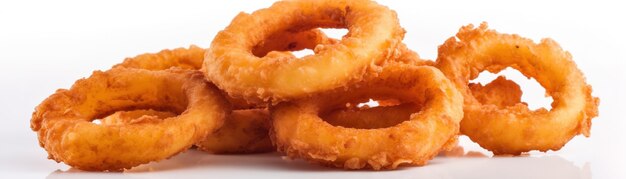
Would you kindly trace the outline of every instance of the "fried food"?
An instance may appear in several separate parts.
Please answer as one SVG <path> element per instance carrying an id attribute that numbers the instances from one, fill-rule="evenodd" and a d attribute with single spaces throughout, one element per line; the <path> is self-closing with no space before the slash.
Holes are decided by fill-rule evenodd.
<path id="1" fill-rule="evenodd" d="M 178 114 L 168 111 L 161 111 L 150 109 L 136 109 L 138 110 L 122 111 L 118 111 L 108 116 L 101 119 L 101 125 L 125 125 L 130 124 L 149 123 L 153 123 L 158 122 L 164 119 L 177 116 Z"/>
<path id="2" fill-rule="evenodd" d="M 592 88 L 585 82 L 585 78 L 572 59 L 570 54 L 562 49 L 556 42 L 550 39 L 543 39 L 538 45 L 529 39 L 523 38 L 517 35 L 501 34 L 493 30 L 488 30 L 487 24 L 483 23 L 477 28 L 471 25 L 462 27 L 455 37 L 452 37 L 439 47 L 439 53 L 436 66 L 451 80 L 464 95 L 465 99 L 465 115 L 461 125 L 461 132 L 483 147 L 497 154 L 511 154 L 515 155 L 532 150 L 546 151 L 551 150 L 558 150 L 577 134 L 588 136 L 591 125 L 591 119 L 598 115 L 598 109 L 599 99 L 591 95 Z M 477 77 L 481 71 L 496 73 L 510 66 L 519 71 L 527 77 L 536 79 L 538 83 L 546 89 L 546 95 L 553 97 L 552 110 L 542 108 L 535 110 L 530 110 L 525 103 L 520 102 L 519 97 L 521 93 L 518 86 L 501 79 L 495 81 L 497 87 L 468 85 L 468 81 Z M 496 91 L 488 95 L 474 95 L 475 91 L 491 91 Z"/>
<path id="3" fill-rule="evenodd" d="M 210 134 L 201 142 L 197 144 L 199 149 L 207 152 L 221 154 L 225 153 L 229 154 L 240 153 L 256 153 L 267 152 L 275 150 L 271 143 L 268 135 L 269 125 L 269 115 L 264 105 L 251 103 L 242 98 L 236 98 L 225 95 L 232 105 L 235 110 L 228 116 L 223 126 L 218 130 Z M 205 49 L 193 45 L 189 48 L 179 48 L 171 50 L 163 50 L 158 53 L 147 53 L 132 58 L 128 58 L 122 63 L 116 65 L 112 68 L 134 68 L 150 70 L 162 70 L 174 68 L 193 70 L 199 70 L 202 66 L 202 62 L 204 58 Z M 339 41 L 328 37 L 318 29 L 312 29 L 307 31 L 295 32 L 282 32 L 273 35 L 253 49 L 253 53 L 260 55 L 264 55 L 271 51 L 292 51 L 301 50 L 307 48 L 313 48 L 319 44 L 332 44 Z M 106 117 L 102 120 L 103 124 L 124 124 L 149 121 L 158 121 L 166 118 L 171 117 L 172 113 L 165 111 L 157 111 L 148 110 L 119 111 L 111 115 Z"/>
<path id="4" fill-rule="evenodd" d="M 269 112 L 261 105 L 248 102 L 246 99 L 227 96 L 235 108 L 226 120 L 223 126 L 205 139 L 197 144 L 198 149 L 211 153 L 222 154 L 234 154 L 257 153 L 276 151 L 274 146 L 273 146 L 269 137 L 270 120 Z M 257 56 L 264 56 L 271 52 L 282 51 L 282 52 L 295 51 L 306 49 L 311 49 L 320 44 L 324 44 L 328 45 L 337 43 L 337 40 L 327 37 L 320 29 L 312 29 L 307 31 L 295 32 L 284 32 L 273 34 L 264 41 L 252 48 L 252 53 Z"/>
<path id="5" fill-rule="evenodd" d="M 376 170 L 387 169 L 393 169 L 402 164 L 423 165 L 436 154 L 458 133 L 459 123 L 463 115 L 462 96 L 453 85 L 440 71 L 433 67 L 406 65 L 399 64 L 387 66 L 378 74 L 369 76 L 363 81 L 350 87 L 346 90 L 342 88 L 322 93 L 318 95 L 294 101 L 280 103 L 272 109 L 272 123 L 273 129 L 270 134 L 279 151 L 286 153 L 290 158 L 301 158 L 325 165 L 348 169 L 356 169 L 369 168 Z M 401 100 L 402 103 L 413 103 L 423 105 L 421 111 L 411 114 L 409 120 L 390 127 L 371 129 L 348 128 L 332 125 L 323 121 L 318 114 L 322 114 L 335 109 L 345 107 L 346 103 L 370 98 L 375 99 L 382 99 L 391 98 Z"/>
<path id="6" fill-rule="evenodd" d="M 247 110 L 234 110 L 228 117 L 222 127 L 214 132 L 202 141 L 196 144 L 199 150 L 205 151 L 210 153 L 223 154 L 235 154 L 258 153 L 275 151 L 275 146 L 274 148 L 269 137 L 270 119 L 268 110 L 264 109 L 251 109 Z"/>
<path id="7" fill-rule="evenodd" d="M 257 102 L 276 102 L 308 96 L 313 93 L 344 86 L 359 81 L 371 67 L 381 63 L 393 54 L 404 35 L 404 31 L 400 26 L 395 12 L 374 2 L 367 0 L 337 1 L 330 0 L 310 1 L 279 1 L 268 8 L 255 11 L 251 14 L 241 13 L 233 19 L 230 25 L 216 35 L 206 55 L 204 71 L 208 79 L 230 95 Z M 346 28 L 350 31 L 338 43 L 327 45 L 317 45 L 314 50 L 315 54 L 306 56 L 299 59 L 289 52 L 273 51 L 262 57 L 256 56 L 253 52 L 252 48 L 274 34 L 281 31 L 298 32 L 318 27 L 325 28 Z"/>
<path id="8" fill-rule="evenodd" d="M 121 67 L 128 68 L 134 68 L 152 70 L 164 70 L 172 68 L 177 68 L 193 70 L 198 70 L 202 67 L 206 49 L 193 45 L 192 45 L 188 48 L 165 49 L 157 53 L 145 53 L 131 58 L 127 58 L 121 63 L 114 65 L 113 68 L 117 68 Z M 319 44 L 333 44 L 339 42 L 336 40 L 328 37 L 318 29 L 312 29 L 307 31 L 295 32 L 283 32 L 275 34 L 253 48 L 253 53 L 263 56 L 271 51 L 295 51 L 305 49 L 312 49 Z"/>
<path id="9" fill-rule="evenodd" d="M 319 116 L 331 125 L 349 128 L 368 129 L 374 129 L 391 127 L 408 120 L 411 114 L 421 111 L 421 106 L 413 103 L 406 103 L 394 106 L 384 106 L 362 109 L 357 108 L 345 109 L 340 108 L 330 112 L 327 114 L 322 114 Z"/>
<path id="10" fill-rule="evenodd" d="M 400 101 L 393 99 L 385 99 L 381 100 L 375 100 L 381 105 L 374 107 L 364 106 L 360 108 L 351 105 L 343 109 L 340 108 L 324 114 L 320 114 L 320 116 L 324 121 L 333 126 L 339 126 L 347 128 L 366 129 L 375 129 L 392 127 L 410 119 L 412 114 L 418 112 L 422 109 L 421 105 L 413 103 L 401 103 Z M 455 136 L 448 141 L 442 148 L 439 154 L 447 154 L 454 150 L 456 150 L 458 146 L 458 138 Z"/>
<path id="11" fill-rule="evenodd" d="M 49 154 L 49 158 L 82 170 L 99 171 L 117 171 L 153 161 L 157 161 L 168 158 L 187 149 L 221 126 L 225 118 L 231 109 L 229 104 L 216 87 L 206 82 L 200 72 L 184 70 L 151 71 L 139 69 L 115 68 L 105 72 L 96 71 L 88 78 L 79 80 L 68 90 L 62 88 L 41 103 L 32 115 L 31 128 L 37 132 L 40 144 Z M 102 124 L 96 124 L 91 121 L 106 116 L 117 111 L 127 111 L 137 109 L 154 109 L 160 111 L 168 111 L 177 115 L 160 120 L 142 120 L 120 123 L 112 121 Z"/>
<path id="12" fill-rule="evenodd" d="M 268 134 L 270 119 L 268 110 L 264 109 L 248 109 L 244 110 L 235 110 L 225 118 L 224 123 L 220 128 L 214 131 L 202 140 L 196 144 L 199 150 L 217 154 L 237 154 L 258 153 L 276 151 L 269 138 Z M 142 110 L 123 111 L 119 111 L 102 119 L 102 125 L 118 125 L 133 124 L 155 122 L 171 117 L 177 116 L 177 114 L 168 111 L 146 110 Z"/>
<path id="13" fill-rule="evenodd" d="M 227 27 L 216 35 L 208 50 L 195 45 L 130 57 L 106 72 L 96 71 L 89 78 L 78 80 L 69 90 L 60 89 L 37 106 L 31 120 L 31 127 L 37 134 L 40 145 L 48 152 L 49 158 L 82 170 L 103 171 L 119 171 L 150 162 L 168 158 L 196 145 L 198 150 L 220 154 L 236 154 L 280 151 L 290 158 L 298 158 L 328 166 L 349 169 L 394 169 L 402 165 L 424 165 L 438 153 L 443 156 L 485 156 L 476 152 L 466 152 L 458 144 L 458 134 L 462 133 L 497 155 L 515 155 L 532 150 L 558 150 L 574 136 L 580 134 L 588 136 L 592 118 L 597 117 L 599 100 L 591 95 L 591 88 L 569 54 L 551 39 L 545 39 L 538 43 L 515 35 L 501 34 L 487 29 L 487 25 L 462 27 L 459 33 L 440 46 L 436 62 L 422 59 L 402 42 L 405 32 L 400 25 L 395 12 L 370 0 L 287 0 L 274 3 L 271 7 L 237 15 Z M 527 77 L 536 79 L 554 99 L 551 109 L 530 110 L 521 100 L 522 90 L 518 84 L 502 76 L 485 85 L 468 82 L 484 71 L 496 73 L 508 67 L 519 70 Z M 349 32 L 340 39 L 329 38 L 318 28 L 346 28 Z M 313 50 L 314 54 L 297 58 L 292 52 L 305 49 Z M 379 104 L 370 106 L 370 100 L 374 100 Z"/>
<path id="14" fill-rule="evenodd" d="M 468 86 L 471 93 L 476 100 L 482 104 L 492 104 L 498 106 L 513 106 L 519 103 L 526 104 L 521 101 L 522 92 L 520 86 L 516 83 L 512 81 L 507 79 L 503 76 L 499 76 L 494 80 L 486 85 L 471 83 L 470 82 Z"/>
<path id="15" fill-rule="evenodd" d="M 171 50 L 167 49 L 161 51 L 157 53 L 148 53 L 142 54 L 132 58 L 126 58 L 122 63 L 114 65 L 113 68 L 125 67 L 126 68 L 134 68 L 150 70 L 165 70 L 174 67 L 183 69 L 196 70 L 200 69 L 202 67 L 202 63 L 204 59 L 205 49 L 194 45 L 192 45 L 188 48 L 178 48 Z"/>
<path id="16" fill-rule="evenodd" d="M 267 152 L 275 150 L 271 143 L 268 135 L 269 125 L 269 115 L 267 110 L 263 105 L 248 103 L 245 99 L 239 98 L 235 98 L 225 95 L 235 110 L 228 115 L 222 127 L 208 135 L 203 141 L 197 144 L 198 149 L 212 153 L 222 154 L 249 153 L 256 153 Z M 188 48 L 179 48 L 171 50 L 163 50 L 157 53 L 147 53 L 131 58 L 125 59 L 123 63 L 117 64 L 112 68 L 134 68 L 150 70 L 163 70 L 174 68 L 193 70 L 199 70 L 202 66 L 202 62 L 204 58 L 205 49 L 193 45 Z M 318 29 L 312 29 L 307 31 L 297 32 L 283 32 L 275 34 L 262 43 L 257 45 L 252 52 L 258 55 L 264 55 L 271 51 L 292 51 L 301 50 L 307 48 L 313 48 L 318 44 L 332 44 L 338 41 L 328 37 Z M 176 116 L 176 114 L 166 111 L 159 111 L 151 109 L 147 110 L 118 111 L 102 119 L 102 125 L 119 124 L 117 125 L 159 121 L 169 117 Z"/>
<path id="17" fill-rule="evenodd" d="M 258 57 L 262 57 L 266 56 L 270 52 L 275 51 L 284 52 L 293 51 L 297 51 L 305 49 L 313 49 L 320 44 L 329 45 L 338 43 L 339 41 L 335 39 L 327 37 L 320 29 L 312 29 L 306 31 L 294 32 L 286 31 L 270 35 L 268 38 L 256 45 L 252 49 L 252 54 Z"/>
<path id="18" fill-rule="evenodd" d="M 384 61 L 382 65 L 379 67 L 375 68 L 376 70 L 374 71 L 380 71 L 380 69 L 384 66 L 396 64 L 400 63 L 401 64 L 408 64 L 416 66 L 424 66 L 422 65 L 430 66 L 434 66 L 434 61 L 423 59 L 414 51 L 409 49 L 404 43 L 400 43 L 394 52 L 393 56 L 391 56 L 388 60 Z"/>

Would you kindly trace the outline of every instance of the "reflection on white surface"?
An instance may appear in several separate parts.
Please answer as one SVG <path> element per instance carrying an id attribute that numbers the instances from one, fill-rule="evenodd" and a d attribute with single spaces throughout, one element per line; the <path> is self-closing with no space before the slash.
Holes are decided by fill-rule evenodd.
<path id="1" fill-rule="evenodd" d="M 316 178 L 332 176 L 337 178 L 342 177 L 377 178 L 383 177 L 398 178 L 527 178 L 539 179 L 543 178 L 550 179 L 591 179 L 591 163 L 586 163 L 582 166 L 577 166 L 572 162 L 556 155 L 517 157 L 437 157 L 428 165 L 421 167 L 405 167 L 392 171 L 347 171 L 313 165 L 300 160 L 283 160 L 278 153 L 251 155 L 212 155 L 192 150 L 168 160 L 140 166 L 122 173 L 114 173 L 86 172 L 73 169 L 65 171 L 58 170 L 49 174 L 48 179 L 82 178 L 171 178 L 184 176 L 186 178 L 214 178 L 240 176 L 254 176 L 278 178 L 288 177 L 309 178 Z"/>

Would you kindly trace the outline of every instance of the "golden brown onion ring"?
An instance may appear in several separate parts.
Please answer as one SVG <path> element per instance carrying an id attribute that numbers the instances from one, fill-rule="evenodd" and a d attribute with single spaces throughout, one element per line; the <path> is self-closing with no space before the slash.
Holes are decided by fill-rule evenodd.
<path id="1" fill-rule="evenodd" d="M 229 104 L 216 87 L 205 81 L 201 73 L 194 71 L 182 70 L 152 71 L 137 69 L 115 68 L 106 72 L 95 71 L 90 78 L 78 80 L 69 90 L 61 89 L 37 106 L 31 121 L 31 128 L 38 133 L 40 145 L 48 151 L 50 158 L 58 162 L 62 162 L 82 170 L 111 171 L 126 169 L 142 164 L 168 158 L 187 149 L 221 126 L 230 109 Z M 155 109 L 161 111 L 170 111 L 180 115 L 157 121 L 118 125 L 98 125 L 90 121 L 106 116 L 117 111 L 126 111 L 135 109 Z"/>
<path id="2" fill-rule="evenodd" d="M 390 99 L 388 100 L 376 100 L 381 106 L 374 107 L 354 108 L 338 109 L 325 114 L 320 114 L 320 117 L 329 124 L 335 126 L 339 126 L 347 128 L 368 129 L 373 129 L 391 127 L 401 123 L 410 119 L 411 115 L 420 111 L 422 107 L 419 105 L 411 103 L 398 104 L 397 100 Z M 439 153 L 439 155 L 447 155 L 454 150 L 458 150 L 458 138 L 455 136 L 448 141 L 442 148 Z M 390 105 L 384 105 L 386 104 L 392 104 Z"/>
<path id="3" fill-rule="evenodd" d="M 404 43 L 402 43 L 398 45 L 397 49 L 391 58 L 390 56 L 390 60 L 384 61 L 382 66 L 384 66 L 398 63 L 405 64 L 410 64 L 416 66 L 420 66 L 424 65 L 429 66 L 433 66 L 435 65 L 434 61 L 423 59 L 414 51 L 409 49 Z"/>
<path id="4" fill-rule="evenodd" d="M 219 129 L 215 131 L 202 141 L 196 144 L 199 150 L 219 154 L 234 154 L 253 153 L 270 152 L 275 150 L 269 138 L 270 118 L 268 110 L 264 109 L 251 109 L 247 110 L 234 110 L 225 121 L 224 125 Z"/>
<path id="5" fill-rule="evenodd" d="M 270 152 L 275 150 L 268 136 L 269 124 L 269 112 L 265 109 L 248 109 L 246 110 L 235 110 L 225 119 L 224 123 L 221 127 L 210 134 L 204 139 L 196 144 L 199 150 L 217 154 L 238 154 Z M 148 110 L 119 111 L 102 119 L 102 125 L 121 125 L 157 122 L 167 118 L 176 116 L 177 114 L 165 111 L 159 111 Z"/>
<path id="6" fill-rule="evenodd" d="M 254 101 L 279 101 L 307 96 L 311 93 L 337 88 L 360 80 L 369 68 L 386 60 L 393 54 L 404 35 L 404 30 L 400 27 L 395 12 L 372 1 L 367 0 L 339 1 L 330 0 L 312 1 L 280 1 L 265 9 L 258 10 L 251 14 L 241 13 L 222 31 L 215 37 L 205 57 L 206 76 L 218 86 L 232 96 L 245 98 Z M 287 31 L 292 32 L 298 32 L 318 27 L 325 28 L 347 28 L 349 32 L 339 43 L 328 45 L 318 45 L 314 50 L 315 54 L 306 56 L 298 59 L 289 52 L 283 52 L 273 51 L 262 57 L 258 57 L 252 53 L 252 48 L 277 32 Z"/>
<path id="7" fill-rule="evenodd" d="M 563 51 L 557 43 L 550 39 L 543 39 L 538 45 L 529 39 L 523 38 L 517 35 L 500 34 L 495 31 L 487 29 L 487 24 L 483 23 L 478 29 L 471 25 L 462 27 L 455 37 L 452 37 L 439 47 L 439 55 L 437 61 L 437 66 L 461 90 L 465 98 L 465 116 L 461 124 L 461 132 L 485 148 L 497 154 L 518 154 L 532 150 L 546 151 L 551 150 L 558 150 L 577 134 L 588 136 L 591 125 L 591 119 L 597 116 L 599 99 L 591 96 L 591 86 L 587 85 L 584 76 L 571 58 L 570 53 Z M 554 99 L 550 112 L 544 108 L 531 111 L 524 102 L 512 105 L 504 103 L 492 104 L 493 100 L 486 100 L 475 96 L 468 86 L 469 80 L 476 78 L 480 72 L 485 71 L 496 73 L 510 66 L 519 71 L 527 77 L 536 79 L 538 83 L 546 89 L 546 93 Z M 508 100 L 517 101 L 516 97 L 508 97 Z"/>
<path id="8" fill-rule="evenodd" d="M 194 45 L 192 45 L 188 48 L 178 48 L 171 50 L 167 49 L 161 51 L 157 53 L 147 53 L 139 55 L 135 57 L 130 58 L 126 58 L 122 63 L 114 65 L 113 68 L 125 67 L 126 68 L 134 68 L 150 70 L 164 70 L 169 69 L 173 67 L 184 69 L 197 70 L 201 68 L 205 53 L 205 49 Z"/>
<path id="9" fill-rule="evenodd" d="M 307 98 L 294 101 L 280 103 L 272 109 L 273 129 L 270 134 L 279 151 L 286 153 L 290 158 L 302 158 L 325 165 L 348 169 L 372 168 L 376 170 L 397 168 L 400 164 L 423 165 L 436 154 L 457 134 L 460 121 L 463 115 L 462 108 L 462 96 L 450 82 L 440 71 L 433 67 L 405 65 L 398 64 L 384 67 L 381 73 L 367 77 L 364 81 L 349 87 L 347 91 L 342 88 L 323 93 Z M 391 127 L 372 129 L 357 129 L 330 125 L 318 116 L 334 109 L 345 107 L 346 102 L 368 98 L 377 99 L 393 98 L 400 99 L 404 103 L 410 102 L 423 105 L 422 111 L 410 115 L 410 120 L 401 123 Z"/>

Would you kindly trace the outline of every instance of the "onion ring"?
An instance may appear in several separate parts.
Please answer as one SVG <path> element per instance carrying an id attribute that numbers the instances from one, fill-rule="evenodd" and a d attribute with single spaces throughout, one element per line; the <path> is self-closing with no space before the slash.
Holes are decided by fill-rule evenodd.
<path id="1" fill-rule="evenodd" d="M 150 123 L 154 123 L 164 119 L 177 116 L 177 114 L 173 112 L 167 111 L 159 111 L 151 109 L 137 109 L 139 110 L 125 111 L 118 111 L 108 116 L 101 119 L 101 125 L 125 125 L 129 124 Z"/>
<path id="2" fill-rule="evenodd" d="M 272 109 L 273 129 L 270 134 L 279 151 L 286 153 L 289 157 L 306 159 L 326 165 L 349 169 L 371 168 L 376 170 L 385 169 L 393 169 L 402 164 L 423 165 L 436 154 L 458 133 L 459 123 L 463 115 L 462 96 L 444 75 L 434 67 L 403 65 L 385 66 L 380 73 L 348 88 L 348 91 L 338 89 L 307 98 L 294 101 L 280 103 Z M 354 99 L 385 98 L 390 97 L 424 105 L 422 111 L 412 114 L 410 120 L 391 127 L 372 129 L 358 129 L 333 126 L 325 122 L 318 115 L 337 108 Z"/>
<path id="3" fill-rule="evenodd" d="M 435 66 L 435 62 L 430 60 L 423 59 L 414 51 L 409 49 L 405 44 L 402 43 L 398 45 L 397 49 L 394 54 L 390 59 L 390 60 L 385 61 L 381 66 L 386 66 L 396 64 L 409 64 L 415 66 L 424 66 L 422 65 L 431 66 Z M 379 67 L 377 71 L 379 71 Z"/>
<path id="4" fill-rule="evenodd" d="M 137 69 L 115 68 L 105 72 L 95 71 L 91 77 L 77 81 L 69 90 L 60 89 L 37 106 L 31 121 L 31 128 L 38 133 L 40 145 L 49 152 L 49 158 L 58 162 L 62 162 L 82 170 L 111 171 L 126 169 L 142 164 L 168 158 L 187 149 L 213 131 L 220 127 L 230 108 L 228 102 L 214 86 L 206 82 L 200 72 L 184 70 L 152 71 Z M 159 121 L 133 124 L 113 125 L 100 125 L 92 123 L 91 121 L 116 111 L 125 111 L 134 109 L 155 109 L 174 112 L 179 115 Z"/>
<path id="5" fill-rule="evenodd" d="M 202 63 L 204 59 L 205 49 L 194 45 L 192 45 L 188 48 L 178 48 L 171 50 L 166 49 L 161 51 L 157 53 L 148 53 L 142 54 L 132 58 L 126 58 L 122 63 L 114 65 L 113 68 L 125 67 L 126 68 L 134 68 L 150 70 L 165 70 L 174 67 L 183 69 L 196 70 L 200 69 L 202 67 Z"/>
<path id="6" fill-rule="evenodd" d="M 335 126 L 339 126 L 347 128 L 368 129 L 373 129 L 391 127 L 410 119 L 411 114 L 421 111 L 422 106 L 412 103 L 404 103 L 400 104 L 399 101 L 392 99 L 386 100 L 376 99 L 380 106 L 373 107 L 338 109 L 325 114 L 320 114 L 320 117 L 329 124 Z M 449 151 L 456 150 L 458 146 L 458 137 L 455 136 L 448 141 L 440 151 L 439 155 L 449 153 Z"/>
<path id="7" fill-rule="evenodd" d="M 210 134 L 204 139 L 196 144 L 199 150 L 205 151 L 210 153 L 219 154 L 235 154 L 258 153 L 275 151 L 268 135 L 269 131 L 269 112 L 265 109 L 249 109 L 247 110 L 233 110 L 232 114 L 228 115 L 221 127 Z M 131 111 L 119 111 L 102 119 L 102 125 L 119 125 L 145 123 L 156 122 L 167 118 L 176 116 L 177 114 L 165 111 L 147 110 L 135 110 Z"/>
<path id="8" fill-rule="evenodd" d="M 150 70 L 154 71 L 165 70 L 173 68 L 191 70 L 200 70 L 203 62 L 206 49 L 193 45 L 192 45 L 188 48 L 165 49 L 157 53 L 145 53 L 131 58 L 127 58 L 121 63 L 115 65 L 111 68 L 129 68 Z M 109 121 L 123 122 L 127 122 L 143 115 L 153 116 L 159 111 L 143 110 L 139 110 L 135 111 L 120 111 L 107 117 Z M 278 46 L 276 43 L 282 44 L 287 42 L 283 40 L 301 39 L 302 34 L 308 34 L 306 35 L 316 34 L 316 31 L 308 31 L 296 34 L 291 33 L 283 35 L 286 37 L 278 36 L 272 39 L 272 43 L 267 43 L 267 46 Z M 252 104 L 243 99 L 229 97 L 231 96 L 226 95 L 227 99 L 235 106 L 235 109 L 249 109 L 259 107 L 255 104 Z M 259 48 L 266 48 L 264 45 Z"/>
<path id="9" fill-rule="evenodd" d="M 532 150 L 546 151 L 551 150 L 558 150 L 574 136 L 578 134 L 589 136 L 592 118 L 598 115 L 597 107 L 600 99 L 591 96 L 592 88 L 585 83 L 585 78 L 574 62 L 568 52 L 562 50 L 556 42 L 550 39 L 544 39 L 538 44 L 517 35 L 500 34 L 495 31 L 487 29 L 487 24 L 483 23 L 477 28 L 471 25 L 462 27 L 456 36 L 459 41 L 452 37 L 439 47 L 439 55 L 437 59 L 437 67 L 450 78 L 465 96 L 465 115 L 461 125 L 461 132 L 485 148 L 497 154 L 511 154 L 516 155 Z M 479 100 L 468 87 L 468 81 L 477 77 L 479 73 L 486 70 L 493 73 L 497 73 L 507 67 L 511 67 L 518 70 L 528 78 L 533 78 L 546 89 L 546 94 L 554 98 L 550 112 L 544 108 L 533 110 L 528 109 L 527 104 L 519 103 L 514 105 L 492 104 L 490 100 Z M 515 97 L 509 97 L 511 101 L 516 101 Z"/>
<path id="10" fill-rule="evenodd" d="M 225 121 L 224 125 L 202 141 L 196 144 L 199 150 L 202 150 L 210 153 L 223 154 L 232 154 L 255 153 L 268 152 L 275 151 L 268 134 L 269 134 L 270 117 L 267 109 L 250 109 L 248 110 L 234 110 Z"/>
<path id="11" fill-rule="evenodd" d="M 359 81 L 370 67 L 381 63 L 394 53 L 404 34 L 404 30 L 400 27 L 395 12 L 372 1 L 366 0 L 344 1 L 320 0 L 322 1 L 283 1 L 277 2 L 267 9 L 258 10 L 251 14 L 240 13 L 225 29 L 217 34 L 213 41 L 205 59 L 205 72 L 208 79 L 232 96 L 239 97 L 258 102 L 276 102 L 310 95 L 312 93 L 332 89 L 343 86 Z M 252 48 L 277 32 L 287 31 L 296 32 L 317 27 L 328 28 L 348 28 L 349 32 L 339 43 L 328 45 L 318 45 L 314 50 L 316 55 L 309 55 L 298 59 L 290 53 L 272 51 L 263 57 L 255 56 L 252 52 Z"/>

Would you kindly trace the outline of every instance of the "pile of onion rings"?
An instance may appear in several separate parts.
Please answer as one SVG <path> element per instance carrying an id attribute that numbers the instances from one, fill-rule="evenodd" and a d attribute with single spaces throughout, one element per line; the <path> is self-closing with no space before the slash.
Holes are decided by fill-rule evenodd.
<path id="1" fill-rule="evenodd" d="M 591 95 L 591 87 L 568 53 L 550 38 L 537 43 L 517 35 L 501 34 L 488 29 L 485 22 L 477 28 L 471 25 L 462 27 L 458 33 L 440 46 L 437 61 L 424 60 L 402 42 L 405 32 L 393 10 L 369 0 L 293 0 L 274 3 L 271 7 L 237 15 L 225 29 L 217 34 L 209 49 L 193 46 L 144 54 L 127 59 L 105 71 L 95 71 L 90 77 L 78 80 L 71 88 L 58 90 L 35 108 L 30 125 L 38 135 L 39 143 L 49 154 L 49 158 L 82 170 L 99 171 L 121 171 L 140 165 L 169 158 L 192 147 L 212 154 L 240 154 L 279 151 L 289 158 L 302 159 L 325 166 L 347 169 L 387 170 L 409 165 L 418 166 L 424 165 L 441 151 L 459 156 L 458 135 L 466 135 L 492 153 L 517 155 L 533 150 L 558 150 L 577 134 L 589 136 L 592 118 L 598 115 L 599 99 Z M 554 99 L 551 109 L 530 110 L 521 100 L 522 90 L 518 84 L 501 76 L 487 85 L 470 83 L 482 70 L 496 73 L 508 67 L 518 70 L 527 77 L 536 79 Z M 347 28 L 349 33 L 339 39 L 329 38 L 318 28 Z M 298 58 L 290 52 L 309 48 L 314 54 Z M 379 105 L 363 105 L 374 99 Z"/>

